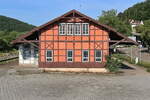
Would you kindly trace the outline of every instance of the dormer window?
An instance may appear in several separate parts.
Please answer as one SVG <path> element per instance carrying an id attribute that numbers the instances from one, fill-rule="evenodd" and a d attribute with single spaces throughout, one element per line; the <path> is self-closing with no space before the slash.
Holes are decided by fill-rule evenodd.
<path id="1" fill-rule="evenodd" d="M 60 23 L 59 28 L 59 35 L 89 35 L 89 24 L 87 23 Z"/>

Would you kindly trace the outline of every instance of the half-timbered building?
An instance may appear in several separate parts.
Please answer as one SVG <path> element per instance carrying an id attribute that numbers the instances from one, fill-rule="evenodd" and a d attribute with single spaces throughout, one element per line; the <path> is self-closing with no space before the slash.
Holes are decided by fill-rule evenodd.
<path id="1" fill-rule="evenodd" d="M 13 44 L 17 44 L 19 48 L 19 64 L 22 65 L 38 65 L 40 69 L 41 68 L 44 68 L 56 70 L 60 69 L 65 70 L 69 69 L 72 70 L 80 69 L 85 70 L 96 70 L 104 68 L 106 61 L 106 56 L 109 55 L 109 50 L 116 45 L 121 44 L 137 44 L 137 43 L 128 38 L 114 29 L 108 26 L 101 24 L 95 20 L 75 10 L 73 10 L 47 23 L 36 28 L 25 34 L 20 36 L 20 37 L 13 41 Z"/>

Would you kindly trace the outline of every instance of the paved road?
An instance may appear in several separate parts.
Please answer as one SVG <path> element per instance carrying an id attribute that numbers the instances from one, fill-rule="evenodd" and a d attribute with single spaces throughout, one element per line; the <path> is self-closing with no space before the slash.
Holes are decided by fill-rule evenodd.
<path id="1" fill-rule="evenodd" d="M 65 74 L 61 73 L 61 74 L 56 73 L 50 74 L 39 74 L 19 75 L 15 75 L 17 74 L 9 75 L 6 71 L 5 75 L 1 76 L 0 79 L 0 100 L 150 100 L 150 74 L 145 74 L 141 73 L 122 75 L 123 76 L 108 75 L 88 74 Z"/>

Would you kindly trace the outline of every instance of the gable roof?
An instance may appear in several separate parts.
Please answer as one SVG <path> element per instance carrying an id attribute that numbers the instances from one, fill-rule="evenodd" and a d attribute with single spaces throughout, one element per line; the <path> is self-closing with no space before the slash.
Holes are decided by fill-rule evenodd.
<path id="1" fill-rule="evenodd" d="M 40 26 L 33 29 L 29 32 L 25 34 L 22 35 L 15 40 L 12 41 L 12 44 L 18 43 L 18 41 L 24 39 L 29 36 L 33 34 L 33 33 L 42 29 L 45 27 L 58 21 L 61 19 L 62 19 L 67 16 L 71 14 L 77 14 L 90 21 L 98 25 L 111 32 L 113 32 L 117 34 L 119 36 L 136 45 L 138 45 L 138 43 L 130 39 L 124 35 L 118 32 L 114 29 L 113 28 L 106 25 L 100 23 L 94 19 L 90 17 L 83 14 L 76 10 L 72 10 L 68 12 L 59 17 L 56 18 Z"/>

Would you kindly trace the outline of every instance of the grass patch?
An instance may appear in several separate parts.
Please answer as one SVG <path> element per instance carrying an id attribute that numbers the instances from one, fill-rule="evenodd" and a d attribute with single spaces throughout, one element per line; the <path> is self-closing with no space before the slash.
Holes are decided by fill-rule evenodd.
<path id="1" fill-rule="evenodd" d="M 136 65 L 142 66 L 146 68 L 149 68 L 150 70 L 150 63 L 148 62 L 140 61 L 142 62 L 140 62 Z"/>

